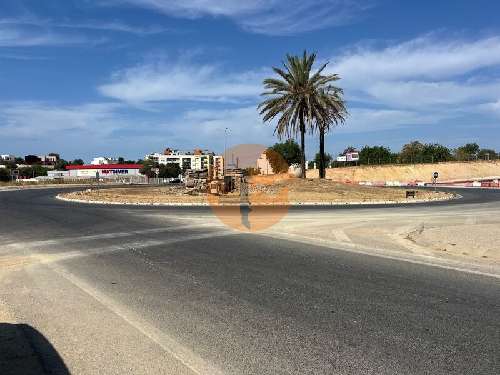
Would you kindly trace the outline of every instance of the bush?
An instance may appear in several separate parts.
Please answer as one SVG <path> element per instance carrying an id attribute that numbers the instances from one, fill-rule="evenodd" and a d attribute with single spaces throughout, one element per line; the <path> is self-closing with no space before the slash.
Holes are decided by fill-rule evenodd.
<path id="1" fill-rule="evenodd" d="M 7 182 L 11 180 L 10 169 L 4 168 L 0 168 L 0 181 L 5 182 Z"/>
<path id="2" fill-rule="evenodd" d="M 273 149 L 274 148 L 270 148 L 265 151 L 266 157 L 270 164 L 272 168 L 274 173 L 284 173 L 288 172 L 289 165 L 288 164 L 281 154 Z"/>

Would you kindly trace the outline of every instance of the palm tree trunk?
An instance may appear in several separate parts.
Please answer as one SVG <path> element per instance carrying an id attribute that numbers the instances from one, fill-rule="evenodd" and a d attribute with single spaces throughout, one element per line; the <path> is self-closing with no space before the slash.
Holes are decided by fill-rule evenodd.
<path id="1" fill-rule="evenodd" d="M 325 177 L 325 160 L 324 141 L 325 136 L 324 132 L 324 128 L 320 125 L 320 151 L 319 170 L 319 177 L 322 179 L 326 178 Z"/>
<path id="2" fill-rule="evenodd" d="M 305 125 L 304 120 L 301 116 L 300 123 L 301 143 L 301 178 L 306 178 L 306 169 L 305 148 Z"/>

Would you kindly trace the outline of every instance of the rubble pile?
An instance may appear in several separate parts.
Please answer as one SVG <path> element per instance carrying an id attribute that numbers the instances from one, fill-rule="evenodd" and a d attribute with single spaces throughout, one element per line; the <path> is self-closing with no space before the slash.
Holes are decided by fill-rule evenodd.
<path id="1" fill-rule="evenodd" d="M 208 188 L 208 178 L 209 176 L 208 169 L 204 169 L 202 170 L 190 170 L 186 171 L 185 178 L 185 187 L 192 196 L 195 192 L 201 193 L 202 192 L 206 192 Z"/>

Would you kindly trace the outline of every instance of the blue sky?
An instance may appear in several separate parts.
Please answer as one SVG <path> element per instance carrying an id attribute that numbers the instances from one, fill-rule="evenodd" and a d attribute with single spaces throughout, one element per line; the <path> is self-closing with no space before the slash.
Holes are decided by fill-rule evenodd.
<path id="1" fill-rule="evenodd" d="M 500 24 L 494 15 L 500 14 L 500 2 L 489 0 L 412 1 L 388 0 L 272 0 L 238 1 L 220 0 L 55 0 L 45 1 L 1 0 L 0 10 L 0 153 L 20 154 L 58 152 L 68 159 L 101 155 L 123 156 L 135 159 L 168 146 L 183 149 L 202 147 L 221 152 L 224 146 L 224 128 L 230 128 L 229 143 L 274 144 L 273 127 L 262 123 L 256 110 L 262 88 L 262 79 L 272 74 L 271 67 L 279 65 L 286 53 L 301 53 L 304 49 L 317 52 L 319 62 L 329 61 L 329 71 L 340 74 L 351 114 L 345 126 L 333 130 L 327 139 L 327 151 L 338 154 L 346 145 L 384 144 L 396 150 L 403 144 L 415 139 L 442 143 L 452 147 L 474 140 L 484 147 L 500 149 Z M 307 138 L 308 157 L 317 152 L 317 139 Z"/>

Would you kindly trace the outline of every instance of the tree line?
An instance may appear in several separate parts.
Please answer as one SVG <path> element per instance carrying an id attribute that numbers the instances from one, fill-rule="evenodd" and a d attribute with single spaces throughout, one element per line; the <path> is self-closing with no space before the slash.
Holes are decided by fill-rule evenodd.
<path id="1" fill-rule="evenodd" d="M 481 148 L 477 143 L 468 143 L 454 149 L 448 147 L 437 143 L 423 143 L 419 141 L 413 141 L 403 146 L 399 152 L 392 152 L 390 148 L 383 146 L 364 146 L 359 153 L 359 164 L 363 165 L 380 164 L 392 164 L 397 163 L 401 164 L 430 163 L 454 161 L 496 160 L 500 157 L 494 149 Z"/>
<path id="2" fill-rule="evenodd" d="M 457 161 L 496 160 L 500 159 L 499 153 L 492 149 L 486 148 L 482 148 L 476 143 L 468 143 L 464 145 L 453 149 L 437 143 L 423 143 L 419 141 L 413 141 L 403 146 L 399 152 L 393 152 L 389 147 L 383 146 L 364 146 L 359 152 L 359 160 L 355 162 L 337 162 L 335 157 L 328 153 L 325 154 L 325 165 L 328 167 L 337 167 L 359 165 L 398 164 L 431 163 Z M 284 142 L 276 143 L 266 150 L 266 155 L 275 173 L 283 173 L 287 172 L 289 166 L 300 164 L 301 152 L 300 147 L 292 138 Z M 320 153 L 317 153 L 314 159 L 308 162 L 308 168 L 318 167 L 320 160 Z M 339 156 L 356 151 L 356 147 L 348 146 Z"/>

